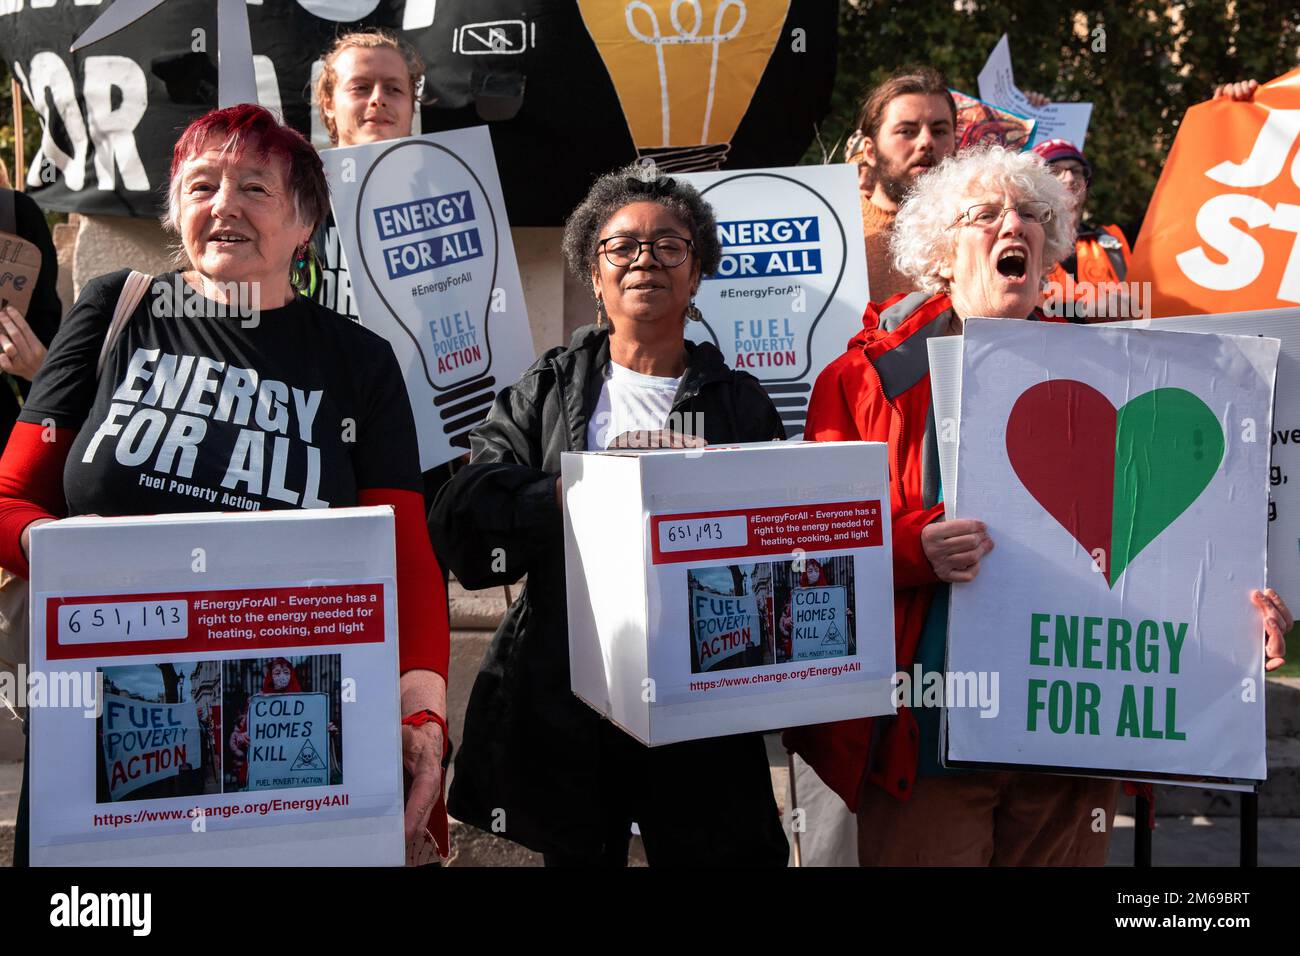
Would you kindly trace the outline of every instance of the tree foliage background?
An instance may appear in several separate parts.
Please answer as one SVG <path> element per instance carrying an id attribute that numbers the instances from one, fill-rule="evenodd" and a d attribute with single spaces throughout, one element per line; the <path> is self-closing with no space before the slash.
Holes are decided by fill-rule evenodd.
<path id="1" fill-rule="evenodd" d="M 977 74 L 1003 32 L 1008 34 L 1017 86 L 1045 94 L 1054 101 L 1089 101 L 1095 104 L 1084 150 L 1095 171 L 1089 202 L 1090 217 L 1096 222 L 1136 222 L 1142 218 L 1185 109 L 1210 97 L 1218 83 L 1244 79 L 1270 80 L 1300 65 L 1300 5 L 1294 0 L 1193 0 L 1180 4 L 1159 0 L 1116 0 L 1094 3 L 1046 3 L 1036 0 L 840 0 L 839 68 L 830 112 L 806 160 L 823 162 L 823 150 L 842 143 L 852 131 L 864 92 L 900 66 L 925 62 L 944 72 L 954 88 L 978 96 Z"/>

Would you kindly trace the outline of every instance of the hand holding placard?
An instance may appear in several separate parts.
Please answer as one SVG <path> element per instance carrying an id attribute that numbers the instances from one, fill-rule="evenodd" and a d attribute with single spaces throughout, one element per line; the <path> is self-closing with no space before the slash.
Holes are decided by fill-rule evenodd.
<path id="1" fill-rule="evenodd" d="M 1285 665 L 1286 644 L 1285 637 L 1294 625 L 1294 619 L 1285 602 L 1273 588 L 1252 591 L 1251 600 L 1262 613 L 1265 630 L 1265 671 L 1271 671 Z"/>
<path id="2" fill-rule="evenodd" d="M 978 573 L 980 560 L 993 549 L 994 543 L 987 533 L 987 526 L 982 522 L 970 518 L 934 522 L 926 526 L 921 533 L 922 547 L 936 574 L 941 580 L 950 583 L 962 583 L 972 581 Z"/>

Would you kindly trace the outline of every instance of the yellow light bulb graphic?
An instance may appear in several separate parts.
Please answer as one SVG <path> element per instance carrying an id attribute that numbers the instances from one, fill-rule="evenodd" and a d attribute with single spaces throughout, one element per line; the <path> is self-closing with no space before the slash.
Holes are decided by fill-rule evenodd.
<path id="1" fill-rule="evenodd" d="M 638 154 L 670 170 L 696 170 L 720 167 L 772 54 L 789 9 L 789 0 L 586 0 L 579 0 L 580 11 L 614 84 Z"/>

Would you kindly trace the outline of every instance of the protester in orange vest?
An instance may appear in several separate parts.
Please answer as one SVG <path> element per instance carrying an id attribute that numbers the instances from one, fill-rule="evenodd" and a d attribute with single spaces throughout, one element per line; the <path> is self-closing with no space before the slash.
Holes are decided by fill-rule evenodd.
<path id="1" fill-rule="evenodd" d="M 1124 284 L 1131 256 L 1130 241 L 1120 227 L 1112 224 L 1088 229 L 1083 228 L 1082 219 L 1093 170 L 1080 150 L 1064 139 L 1052 139 L 1036 145 L 1032 151 L 1044 161 L 1054 176 L 1068 188 L 1074 204 L 1074 223 L 1077 233 L 1074 253 L 1056 266 L 1048 275 L 1043 307 L 1046 313 L 1080 323 L 1137 317 L 1129 314 L 1131 304 Z"/>
<path id="2" fill-rule="evenodd" d="M 1132 287 L 1124 285 L 1131 259 L 1131 246 L 1135 242 L 1141 223 L 1083 228 L 1082 220 L 1093 170 L 1081 151 L 1066 139 L 1052 139 L 1036 145 L 1032 151 L 1045 161 L 1057 179 L 1065 184 L 1076 200 L 1075 225 L 1077 234 L 1075 255 L 1064 260 L 1048 275 L 1043 304 L 1045 313 L 1079 323 L 1147 317 L 1150 304 L 1145 295 L 1134 296 Z M 1217 85 L 1213 97 L 1250 101 L 1259 85 L 1254 79 Z M 1036 107 L 1047 106 L 1048 98 L 1038 93 L 1026 91 L 1027 98 Z"/>

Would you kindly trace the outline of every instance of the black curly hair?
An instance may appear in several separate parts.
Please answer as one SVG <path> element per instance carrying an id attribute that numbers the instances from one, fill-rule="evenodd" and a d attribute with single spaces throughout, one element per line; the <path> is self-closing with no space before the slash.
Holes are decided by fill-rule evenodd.
<path id="1" fill-rule="evenodd" d="M 680 218 L 689 230 L 695 254 L 700 262 L 702 276 L 711 275 L 718 268 L 721 258 L 721 247 L 718 241 L 716 220 L 711 206 L 691 184 L 656 173 L 654 168 L 634 163 L 601 176 L 566 221 L 562 243 L 562 249 L 570 271 L 585 286 L 590 288 L 591 266 L 596 260 L 600 229 L 620 210 L 633 203 L 648 201 L 659 203 Z"/>

